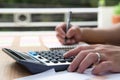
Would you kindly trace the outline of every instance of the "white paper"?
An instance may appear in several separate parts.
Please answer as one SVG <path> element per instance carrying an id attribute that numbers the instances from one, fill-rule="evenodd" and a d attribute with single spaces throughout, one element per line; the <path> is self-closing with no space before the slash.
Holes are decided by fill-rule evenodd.
<path id="1" fill-rule="evenodd" d="M 4 36 L 2 37 L 0 37 L 0 47 L 11 47 L 14 40 L 14 37 Z"/>
<path id="2" fill-rule="evenodd" d="M 66 48 L 80 46 L 86 46 L 89 45 L 83 42 L 78 43 L 80 44 L 67 45 L 62 45 L 58 40 L 56 36 L 42 36 L 42 39 L 45 46 L 49 48 Z"/>
<path id="3" fill-rule="evenodd" d="M 39 79 L 45 77 L 55 75 L 55 73 L 56 73 L 54 69 L 51 69 L 42 73 L 37 74 L 25 77 L 16 79 L 14 80 L 41 80 Z"/>
<path id="4" fill-rule="evenodd" d="M 45 46 L 49 48 L 54 48 L 63 46 L 59 43 L 59 42 L 55 36 L 42 36 L 42 40 Z"/>
<path id="5" fill-rule="evenodd" d="M 40 39 L 39 41 L 39 36 L 22 36 L 20 39 L 20 46 L 23 47 L 33 47 L 33 46 L 35 47 L 38 46 L 36 47 L 41 46 Z"/>
<path id="6" fill-rule="evenodd" d="M 85 75 L 90 77 L 90 79 L 88 80 L 120 80 L 120 73 L 105 73 L 98 76 L 96 75 L 94 75 L 90 72 L 92 72 L 92 68 L 88 69 L 84 72 Z"/>
<path id="7" fill-rule="evenodd" d="M 42 80 L 89 80 L 90 78 L 90 77 L 83 74 L 82 74 L 75 72 L 71 72 L 63 71 L 65 72 L 57 73 L 55 74 L 57 75 L 50 76 L 43 78 L 39 79 Z"/>
<path id="8" fill-rule="evenodd" d="M 71 77 L 68 77 L 68 78 L 63 79 L 64 80 L 66 79 L 66 80 L 120 80 L 120 73 L 104 73 L 105 74 L 99 75 L 98 77 L 97 75 L 93 75 L 91 72 L 92 72 L 92 70 L 93 68 L 90 68 L 86 70 L 83 74 L 80 74 L 80 73 L 74 73 L 71 75 Z M 67 71 L 60 72 L 56 74 L 64 75 L 63 74 L 68 74 L 72 72 L 67 72 Z M 84 78 L 79 79 L 79 75 L 80 77 L 84 77 Z M 62 79 L 58 79 L 58 80 L 62 80 Z M 77 76 L 76 74 L 78 74 Z M 43 80 L 45 80 L 44 78 Z M 66 76 L 68 76 L 66 75 Z M 71 77 L 73 77 L 71 78 Z M 57 75 L 56 75 L 57 76 Z M 85 78 L 85 79 L 84 79 Z M 42 80 L 42 79 L 41 79 Z M 47 80 L 47 79 L 46 79 Z"/>
<path id="9" fill-rule="evenodd" d="M 15 80 L 120 80 L 120 73 L 107 73 L 103 75 L 97 76 L 98 75 L 93 75 L 91 72 L 92 68 L 88 69 L 87 69 L 83 74 L 75 72 L 70 72 L 66 71 L 56 72 L 52 69 L 53 70 L 49 70 L 45 72 L 30 76 L 17 79 Z"/>

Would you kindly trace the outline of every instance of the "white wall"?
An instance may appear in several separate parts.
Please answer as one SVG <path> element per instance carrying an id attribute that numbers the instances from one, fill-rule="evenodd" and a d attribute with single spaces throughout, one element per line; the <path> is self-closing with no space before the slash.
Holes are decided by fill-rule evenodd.
<path id="1" fill-rule="evenodd" d="M 112 21 L 113 9 L 115 8 L 112 7 L 99 7 L 98 10 L 98 28 L 107 28 L 111 26 L 112 24 L 113 26 Z"/>

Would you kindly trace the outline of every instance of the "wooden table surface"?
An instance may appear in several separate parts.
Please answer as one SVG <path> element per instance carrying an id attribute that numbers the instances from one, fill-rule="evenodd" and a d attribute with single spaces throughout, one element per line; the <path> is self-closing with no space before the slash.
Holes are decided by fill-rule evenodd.
<path id="1" fill-rule="evenodd" d="M 49 35 L 55 36 L 55 32 L 46 32 L 42 31 L 44 32 L 0 32 L 0 39 L 3 40 L 3 43 L 1 40 L 0 43 L 0 49 L 1 47 L 0 52 L 0 80 L 14 80 L 14 79 L 30 75 L 32 74 L 24 68 L 24 67 L 19 64 L 14 61 L 16 60 L 14 60 L 2 51 L 3 50 L 1 49 L 5 47 L 15 49 L 22 51 L 37 50 L 45 50 L 49 49 L 44 46 L 42 41 L 40 37 L 43 36 L 51 36 Z M 25 47 L 21 47 L 20 44 L 20 38 L 23 36 L 39 36 L 39 40 L 41 45 L 39 46 L 30 47 L 30 46 Z M 6 39 L 8 37 L 14 37 L 13 41 L 11 46 L 8 46 L 4 45 L 3 46 L 4 39 Z"/>
<path id="2" fill-rule="evenodd" d="M 29 51 L 33 50 L 32 51 L 48 50 L 48 48 L 44 45 L 43 41 L 44 42 L 42 37 L 44 36 L 45 37 L 49 37 L 50 39 L 50 35 L 52 37 L 54 36 L 55 38 L 55 32 L 53 31 L 47 32 L 49 31 L 42 31 L 38 32 L 0 32 L 0 80 L 12 80 L 23 77 L 30 75 L 32 75 L 29 71 L 19 64 L 13 59 L 1 50 L 5 47 L 10 48 L 24 52 Z M 36 45 L 38 46 L 20 46 L 21 38 L 23 37 L 31 37 L 35 38 L 33 37 L 38 37 L 38 44 L 40 44 L 40 46 Z M 97 76 L 90 79 L 91 80 L 106 80 L 106 77 L 102 76 L 104 77 L 102 77 Z M 13 42 L 11 43 L 12 44 L 7 46 L 6 42 L 7 43 L 9 44 L 10 40 L 8 39 L 10 39 L 13 38 Z M 48 41 L 54 40 L 53 39 L 53 38 L 50 40 L 49 38 Z M 25 41 L 28 42 L 30 41 Z"/>

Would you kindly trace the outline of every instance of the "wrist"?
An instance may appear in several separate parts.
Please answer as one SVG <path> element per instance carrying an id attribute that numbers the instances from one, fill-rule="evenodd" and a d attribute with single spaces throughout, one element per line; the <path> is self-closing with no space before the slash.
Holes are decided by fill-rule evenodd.
<path id="1" fill-rule="evenodd" d="M 82 28 L 80 29 L 81 31 L 81 41 L 86 42 L 87 42 L 87 36 L 89 36 L 89 33 L 88 28 Z"/>

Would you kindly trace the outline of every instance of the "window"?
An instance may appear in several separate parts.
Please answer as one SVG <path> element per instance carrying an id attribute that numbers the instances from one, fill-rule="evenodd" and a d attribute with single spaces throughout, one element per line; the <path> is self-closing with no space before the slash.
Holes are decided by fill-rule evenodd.
<path id="1" fill-rule="evenodd" d="M 27 8 L 97 8 L 98 6 L 98 0 L 0 0 L 0 8 L 24 8 L 22 9 Z M 62 13 L 58 14 L 34 14 L 30 15 L 30 18 L 32 18 L 31 22 L 54 22 L 58 21 L 63 22 L 64 20 L 64 14 L 60 14 Z M 97 13 L 76 13 L 72 15 L 72 21 L 97 21 Z M 14 27 L 6 27 L 2 26 L 4 27 L 0 27 L 0 30 L 22 30 L 20 31 L 27 30 L 54 30 L 54 28 L 55 26 L 47 27 L 43 26 L 45 27 L 33 27 L 35 26 L 29 27 L 30 26 L 24 27 L 20 26 L 18 27 L 12 26 Z M 13 22 L 14 20 L 14 14 L 0 14 L 0 22 Z M 105 0 L 106 4 L 106 6 L 116 5 L 119 1 L 120 0 Z M 26 18 L 25 17 L 23 14 L 21 17 L 22 20 Z M 93 27 L 95 27 L 94 25 Z"/>

